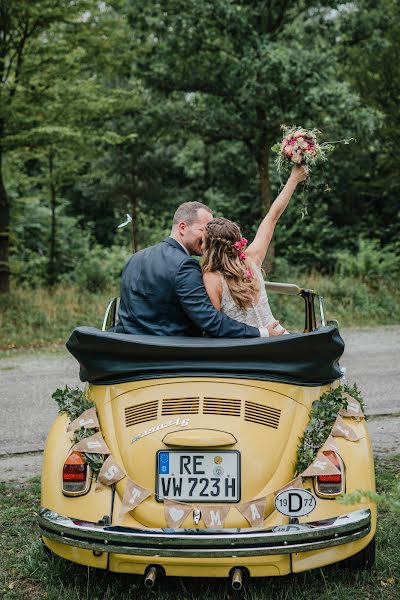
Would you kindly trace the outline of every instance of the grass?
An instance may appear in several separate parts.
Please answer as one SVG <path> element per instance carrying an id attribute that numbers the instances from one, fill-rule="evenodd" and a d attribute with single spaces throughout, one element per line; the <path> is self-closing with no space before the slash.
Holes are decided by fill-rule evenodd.
<path id="1" fill-rule="evenodd" d="M 119 293 L 117 287 L 93 294 L 77 287 L 58 286 L 52 289 L 38 288 L 34 289 L 14 287 L 9 295 L 0 296 L 0 351 L 24 348 L 50 347 L 64 344 L 72 330 L 79 325 L 101 326 L 105 310 L 110 299 Z M 387 325 L 400 323 L 400 291 L 398 286 L 382 281 L 375 281 L 373 285 L 368 285 L 360 279 L 322 276 L 316 273 L 288 278 L 300 286 L 315 290 L 324 296 L 326 319 L 337 319 L 341 326 Z M 301 331 L 304 323 L 304 304 L 302 298 L 270 294 L 271 307 L 276 318 L 290 330 Z"/>
<path id="2" fill-rule="evenodd" d="M 26 484 L 0 484 L 0 546 L 2 569 L 0 575 L 0 597 L 4 600 L 111 600 L 209 600 L 221 600 L 229 597 L 225 580 L 209 580 L 170 578 L 152 590 L 146 590 L 142 585 L 142 577 L 118 575 L 79 566 L 45 554 L 38 538 L 36 519 L 39 502 L 39 479 L 35 478 Z M 333 567 L 281 578 L 251 580 L 246 586 L 240 597 L 244 600 L 344 600 L 367 600 L 379 597 L 385 600 L 397 600 L 400 596 L 399 578 L 400 568 L 400 549 L 398 542 L 400 531 L 398 514 L 381 509 L 378 520 L 377 543 L 377 562 L 371 573 L 355 573 Z M 377 480 L 378 490 L 387 493 L 394 489 L 400 473 L 400 456 L 377 461 Z"/>

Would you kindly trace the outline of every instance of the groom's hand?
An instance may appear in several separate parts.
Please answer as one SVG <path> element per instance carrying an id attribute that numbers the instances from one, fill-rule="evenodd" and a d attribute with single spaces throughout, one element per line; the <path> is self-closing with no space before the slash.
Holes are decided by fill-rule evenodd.
<path id="1" fill-rule="evenodd" d="M 273 337 L 282 335 L 286 331 L 285 330 L 279 323 L 279 321 L 275 320 L 268 324 L 266 327 L 268 329 L 269 337 Z"/>

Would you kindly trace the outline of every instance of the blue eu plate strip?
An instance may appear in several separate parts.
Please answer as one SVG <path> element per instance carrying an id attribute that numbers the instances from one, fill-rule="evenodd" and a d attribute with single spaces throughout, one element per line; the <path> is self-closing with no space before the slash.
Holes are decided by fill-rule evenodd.
<path id="1" fill-rule="evenodd" d="M 160 452 L 159 455 L 159 473 L 163 475 L 169 474 L 169 452 Z"/>

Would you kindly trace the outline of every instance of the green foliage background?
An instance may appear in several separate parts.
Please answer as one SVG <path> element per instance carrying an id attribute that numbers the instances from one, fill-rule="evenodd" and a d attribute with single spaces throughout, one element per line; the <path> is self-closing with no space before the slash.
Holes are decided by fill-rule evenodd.
<path id="1" fill-rule="evenodd" d="M 278 225 L 274 241 L 275 260 L 268 277 L 275 279 L 301 278 L 308 272 L 354 278 L 369 291 L 398 280 L 400 268 L 400 240 L 398 154 L 400 55 L 400 4 L 395 0 L 342 2 L 335 0 L 248 1 L 244 0 L 170 0 L 166 2 L 136 2 L 132 0 L 69 0 L 27 2 L 0 1 L 0 280 L 11 270 L 11 288 L 73 285 L 95 292 L 115 287 L 128 254 L 167 236 L 173 212 L 182 201 L 202 200 L 216 212 L 239 222 L 245 236 L 250 239 L 281 185 L 269 149 L 279 139 L 281 123 L 320 128 L 323 140 L 355 137 L 357 142 L 337 149 L 323 166 L 314 170 L 307 193 L 309 216 L 301 219 L 301 192 L 297 192 Z M 132 227 L 116 229 L 128 213 L 133 217 Z"/>

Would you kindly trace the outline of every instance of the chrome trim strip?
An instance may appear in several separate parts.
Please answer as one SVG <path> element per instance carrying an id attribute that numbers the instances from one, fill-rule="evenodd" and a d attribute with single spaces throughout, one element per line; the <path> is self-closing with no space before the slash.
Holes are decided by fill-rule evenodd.
<path id="1" fill-rule="evenodd" d="M 70 519 L 50 510 L 43 508 L 39 511 L 38 521 L 41 534 L 45 537 L 75 547 L 112 553 L 145 556 L 172 557 L 230 557 L 284 554 L 314 550 L 340 545 L 359 539 L 367 535 L 371 529 L 371 513 L 369 509 L 354 511 L 336 518 L 302 524 L 255 530 L 250 528 L 242 529 L 209 530 L 205 529 L 152 529 L 142 530 L 109 526 L 100 526 L 94 523 Z"/>

